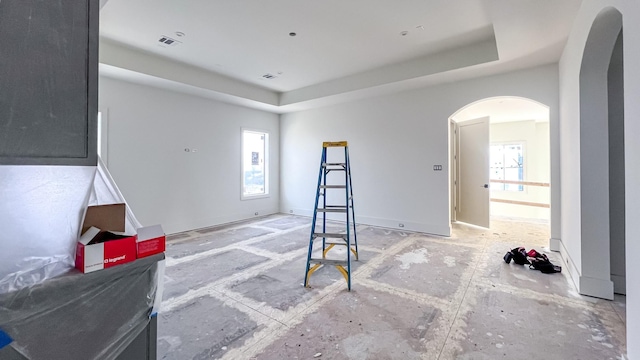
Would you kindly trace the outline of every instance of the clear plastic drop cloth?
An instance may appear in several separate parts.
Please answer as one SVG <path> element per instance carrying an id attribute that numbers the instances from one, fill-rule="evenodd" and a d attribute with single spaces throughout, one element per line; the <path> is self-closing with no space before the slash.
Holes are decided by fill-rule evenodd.
<path id="1" fill-rule="evenodd" d="M 68 360 L 114 360 L 148 325 L 157 293 L 158 284 L 157 280 L 158 262 L 164 258 L 163 253 L 129 263 L 87 274 L 73 271 L 28 288 L 0 295 L 0 330 L 13 340 L 4 349 L 0 347 L 0 360 L 5 352 L 15 352 L 21 355 L 20 359 L 39 360 L 63 359 Z"/>
<path id="2" fill-rule="evenodd" d="M 101 205 L 126 202 L 116 184 L 100 159 L 97 167 L 55 166 L 0 166 L 0 360 L 10 352 L 20 359 L 113 360 L 146 328 L 161 299 L 161 274 L 164 268 L 164 253 L 125 264 L 83 275 L 74 268 L 75 249 L 85 211 L 88 205 Z M 133 233 L 141 225 L 127 205 L 126 230 Z"/>

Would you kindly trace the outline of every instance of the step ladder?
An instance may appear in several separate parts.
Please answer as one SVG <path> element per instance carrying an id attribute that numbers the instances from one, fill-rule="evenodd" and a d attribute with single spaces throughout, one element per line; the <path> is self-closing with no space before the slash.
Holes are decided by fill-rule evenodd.
<path id="1" fill-rule="evenodd" d="M 349 292 L 351 288 L 351 252 L 358 261 L 357 237 L 355 226 L 355 218 L 353 202 L 353 196 L 349 156 L 347 141 L 338 142 L 323 142 L 323 146 L 313 215 L 306 268 L 304 286 L 308 288 L 310 276 L 322 265 L 335 266 L 346 279 Z M 345 230 L 337 233 L 328 233 L 326 227 L 328 213 L 340 213 L 345 215 Z M 329 163 L 327 159 L 328 148 L 344 148 L 344 162 Z M 327 259 L 327 253 L 335 246 L 346 246 L 346 259 Z M 328 193 L 338 192 L 331 197 L 332 202 L 336 195 L 340 197 L 339 190 L 344 190 L 344 204 L 327 204 Z M 322 238 L 322 258 L 313 258 L 314 242 Z M 339 181 L 335 176 L 331 176 L 330 181 L 334 181 L 338 184 L 327 184 L 327 177 L 332 172 L 344 172 L 344 177 L 339 177 Z M 319 212 L 322 217 L 322 232 L 316 232 L 316 226 Z M 322 196 L 322 202 L 319 201 Z"/>

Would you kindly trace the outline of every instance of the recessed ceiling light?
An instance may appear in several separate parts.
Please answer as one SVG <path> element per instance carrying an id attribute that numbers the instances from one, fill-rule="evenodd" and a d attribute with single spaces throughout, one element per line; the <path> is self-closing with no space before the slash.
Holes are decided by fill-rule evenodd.
<path id="1" fill-rule="evenodd" d="M 420 25 L 416 26 L 416 29 L 423 30 L 425 29 L 423 25 Z"/>
<path id="2" fill-rule="evenodd" d="M 174 33 L 176 34 L 175 35 L 179 37 L 183 37 L 187 35 L 186 34 L 182 32 L 178 31 Z"/>
<path id="3" fill-rule="evenodd" d="M 289 36 L 294 37 L 297 35 L 295 32 L 291 32 L 290 31 Z"/>
<path id="4" fill-rule="evenodd" d="M 406 36 L 408 33 L 408 31 L 403 31 L 399 34 L 402 36 Z"/>

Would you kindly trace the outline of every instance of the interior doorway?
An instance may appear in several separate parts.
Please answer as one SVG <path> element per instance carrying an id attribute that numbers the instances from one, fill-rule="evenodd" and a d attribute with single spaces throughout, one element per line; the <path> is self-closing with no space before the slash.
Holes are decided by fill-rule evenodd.
<path id="1" fill-rule="evenodd" d="M 490 227 L 490 221 L 482 222 L 484 208 L 488 209 L 486 217 L 504 217 L 539 221 L 549 223 L 550 213 L 550 157 L 549 112 L 548 106 L 527 98 L 506 96 L 479 100 L 460 109 L 450 117 L 451 143 L 450 153 L 451 163 L 451 222 L 462 222 L 484 227 Z M 473 178 L 477 181 L 483 180 L 485 182 L 471 185 L 476 192 L 487 183 L 486 196 L 483 204 L 477 204 L 479 197 L 472 197 L 474 206 L 469 208 L 470 192 L 464 187 L 470 184 L 464 178 Z M 488 139 L 481 145 L 476 137 L 465 136 L 464 130 L 478 129 L 478 119 L 488 119 Z M 471 164 L 465 161 L 465 152 L 475 156 Z M 485 153 L 489 155 L 482 161 L 478 156 Z"/>

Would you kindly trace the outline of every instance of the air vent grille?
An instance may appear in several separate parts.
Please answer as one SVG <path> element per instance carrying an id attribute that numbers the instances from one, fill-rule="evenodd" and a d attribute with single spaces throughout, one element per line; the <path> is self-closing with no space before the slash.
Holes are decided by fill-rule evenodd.
<path id="1" fill-rule="evenodd" d="M 162 47 L 164 45 L 169 46 L 175 46 L 181 43 L 182 42 L 164 35 L 160 37 L 158 41 Z"/>

